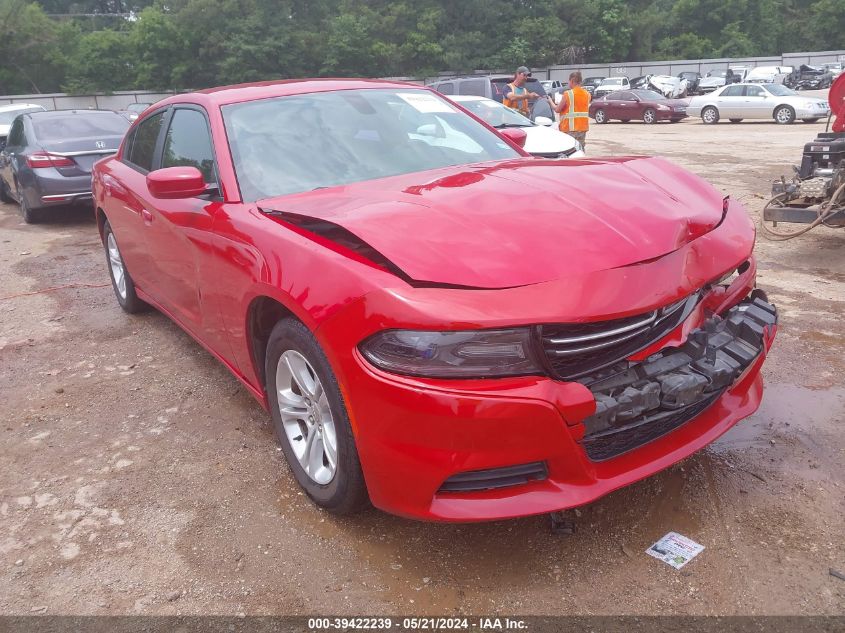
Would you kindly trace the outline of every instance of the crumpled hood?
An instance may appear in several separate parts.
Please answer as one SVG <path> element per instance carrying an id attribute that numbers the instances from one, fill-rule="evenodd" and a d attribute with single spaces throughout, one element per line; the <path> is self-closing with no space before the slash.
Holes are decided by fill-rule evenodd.
<path id="1" fill-rule="evenodd" d="M 661 158 L 628 158 L 544 161 L 527 159 L 441 169 L 262 200 L 257 203 L 260 208 L 312 218 L 341 227 L 386 257 L 410 279 L 420 282 L 482 288 L 515 287 L 630 265 L 666 255 L 715 228 L 723 216 L 723 196 L 704 180 Z"/>

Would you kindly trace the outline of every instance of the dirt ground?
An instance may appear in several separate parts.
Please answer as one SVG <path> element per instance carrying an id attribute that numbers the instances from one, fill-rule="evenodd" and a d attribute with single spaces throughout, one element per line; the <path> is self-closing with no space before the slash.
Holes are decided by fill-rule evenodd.
<path id="1" fill-rule="evenodd" d="M 789 243 L 772 243 L 758 236 L 759 282 L 782 312 L 779 336 L 765 368 L 767 388 L 761 409 L 708 448 L 668 470 L 578 510 L 576 535 L 553 536 L 546 516 L 471 526 L 414 523 L 373 510 L 341 520 L 317 510 L 298 490 L 278 450 L 267 415 L 227 371 L 171 322 L 156 312 L 133 317 L 121 313 L 112 294 L 94 221 L 87 212 L 65 212 L 40 225 L 26 226 L 12 205 L 0 205 L 0 546 L 0 614 L 110 614 L 832 614 L 845 614 L 845 581 L 830 575 L 829 568 L 845 572 L 845 336 L 845 231 L 822 228 Z M 593 127 L 588 138 L 589 155 L 660 154 L 688 168 L 745 203 L 756 219 L 772 179 L 788 172 L 823 123 L 780 126 L 766 122 L 705 126 L 698 120 L 673 125 L 613 124 Z M 706 546 L 702 554 L 679 572 L 643 552 L 668 531 L 677 531 Z M 25 295 L 65 284 L 85 285 Z"/>

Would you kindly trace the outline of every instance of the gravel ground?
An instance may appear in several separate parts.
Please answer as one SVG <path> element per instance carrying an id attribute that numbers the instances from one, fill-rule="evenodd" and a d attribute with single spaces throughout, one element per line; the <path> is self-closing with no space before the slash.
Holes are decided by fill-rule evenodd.
<path id="1" fill-rule="evenodd" d="M 845 303 L 845 232 L 822 228 L 789 243 L 758 241 L 759 283 L 781 310 L 781 331 L 765 368 L 767 388 L 761 409 L 708 448 L 668 470 L 578 510 L 576 535 L 553 536 L 545 516 L 472 526 L 413 523 L 372 510 L 341 520 L 317 510 L 298 490 L 283 461 L 266 414 L 226 370 L 166 318 L 155 312 L 133 317 L 122 313 L 114 300 L 94 222 L 87 211 L 67 211 L 40 225 L 25 226 L 13 205 L 0 205 L 0 424 L 3 440 L 0 468 L 0 613 L 5 614 L 484 614 L 845 614 L 845 582 L 829 574 L 831 568 L 845 572 L 845 391 L 842 326 Z M 588 138 L 589 155 L 660 154 L 692 170 L 743 202 L 756 219 L 771 182 L 799 161 L 802 147 L 824 124 L 781 126 L 766 122 L 705 126 L 698 120 L 673 125 L 613 124 L 593 127 Z M 680 572 L 646 555 L 643 550 L 671 530 L 705 544 L 705 551 Z M 67 284 L 75 287 L 27 294 Z"/>

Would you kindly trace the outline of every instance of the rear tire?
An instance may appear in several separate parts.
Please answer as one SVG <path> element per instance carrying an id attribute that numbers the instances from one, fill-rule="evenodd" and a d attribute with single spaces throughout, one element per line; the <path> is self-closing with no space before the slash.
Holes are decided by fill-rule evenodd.
<path id="1" fill-rule="evenodd" d="M 312 333 L 299 320 L 288 318 L 278 322 L 270 334 L 265 361 L 266 391 L 270 410 L 277 436 L 292 473 L 299 484 L 317 505 L 334 514 L 349 515 L 367 506 L 368 496 L 349 418 L 337 380 L 327 358 Z"/>
<path id="2" fill-rule="evenodd" d="M 608 121 L 606 113 L 603 109 L 599 109 L 595 111 L 594 119 L 597 124 L 603 124 Z"/>
<path id="3" fill-rule="evenodd" d="M 651 124 L 655 123 L 657 119 L 655 110 L 651 108 L 647 108 L 643 113 L 643 122 L 646 124 Z"/>
<path id="4" fill-rule="evenodd" d="M 0 179 L 0 201 L 7 203 L 12 203 L 15 201 L 9 193 L 8 185 L 6 184 L 5 180 Z"/>
<path id="5" fill-rule="evenodd" d="M 35 224 L 40 222 L 42 218 L 41 210 L 36 210 L 31 208 L 26 200 L 25 195 L 21 192 L 19 186 L 16 190 L 18 196 L 20 211 L 25 223 L 30 224 Z"/>
<path id="6" fill-rule="evenodd" d="M 110 223 L 106 220 L 103 227 L 103 241 L 109 274 L 114 292 L 120 307 L 126 312 L 132 314 L 146 310 L 150 306 L 137 297 L 134 283 L 124 263 L 113 232 Z"/>
<path id="7" fill-rule="evenodd" d="M 796 117 L 795 111 L 792 107 L 785 105 L 776 108 L 773 114 L 775 121 L 779 124 L 790 124 L 794 122 Z"/>
<path id="8" fill-rule="evenodd" d="M 702 121 L 706 124 L 715 124 L 719 122 L 720 116 L 717 108 L 712 106 L 708 106 L 703 109 L 701 113 Z"/>

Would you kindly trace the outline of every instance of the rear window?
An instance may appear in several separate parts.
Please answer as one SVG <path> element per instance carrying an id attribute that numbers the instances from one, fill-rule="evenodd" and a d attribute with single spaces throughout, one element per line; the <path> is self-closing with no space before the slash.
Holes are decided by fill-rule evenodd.
<path id="1" fill-rule="evenodd" d="M 454 84 L 450 82 L 444 82 L 446 83 L 435 84 L 433 88 L 442 94 L 446 95 L 450 95 L 454 94 Z"/>
<path id="2" fill-rule="evenodd" d="M 40 141 L 46 142 L 50 141 L 97 137 L 122 136 L 129 127 L 129 122 L 123 117 L 115 113 L 92 113 L 90 114 L 69 114 L 64 116 L 34 117 L 32 123 L 36 138 Z"/>

